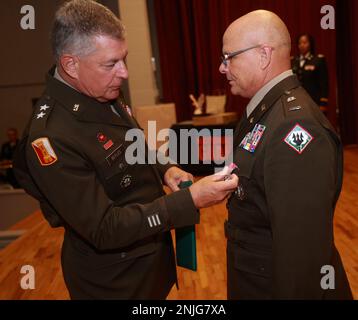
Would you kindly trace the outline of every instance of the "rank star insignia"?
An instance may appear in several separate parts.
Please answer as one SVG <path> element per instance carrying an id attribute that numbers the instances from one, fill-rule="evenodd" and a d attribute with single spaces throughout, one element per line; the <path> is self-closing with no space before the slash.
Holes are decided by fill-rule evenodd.
<path id="1" fill-rule="evenodd" d="M 40 106 L 40 111 L 45 111 L 49 108 L 51 107 L 49 105 L 48 107 L 45 103 L 45 105 Z"/>
<path id="2" fill-rule="evenodd" d="M 35 116 L 37 116 L 37 119 L 43 118 L 46 114 L 43 112 L 41 112 Z"/>
<path id="3" fill-rule="evenodd" d="M 289 132 L 284 140 L 284 142 L 297 152 L 301 154 L 308 145 L 313 139 L 312 135 L 306 130 L 298 124 L 296 124 L 293 129 Z"/>

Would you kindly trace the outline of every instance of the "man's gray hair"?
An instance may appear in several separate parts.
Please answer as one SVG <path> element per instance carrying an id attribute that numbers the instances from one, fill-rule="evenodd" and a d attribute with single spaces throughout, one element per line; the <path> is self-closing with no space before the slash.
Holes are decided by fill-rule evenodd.
<path id="1" fill-rule="evenodd" d="M 66 3 L 57 10 L 52 29 L 51 40 L 53 52 L 56 62 L 58 62 L 62 54 L 66 53 L 78 55 L 85 55 L 89 53 L 94 49 L 92 41 L 95 36 L 109 36 L 116 39 L 124 40 L 125 36 L 125 29 L 121 21 L 106 7 L 92 0 L 73 0 Z"/>

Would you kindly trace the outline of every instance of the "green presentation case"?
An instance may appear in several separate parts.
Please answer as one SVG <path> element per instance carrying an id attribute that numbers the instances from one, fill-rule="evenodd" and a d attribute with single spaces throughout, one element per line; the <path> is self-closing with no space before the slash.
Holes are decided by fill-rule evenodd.
<path id="1" fill-rule="evenodd" d="M 191 270 L 196 271 L 197 269 L 197 261 L 196 246 L 196 242 L 195 225 L 189 226 L 176 229 L 175 231 L 176 249 L 176 253 L 177 265 Z M 190 181 L 184 181 L 179 184 L 180 189 L 188 187 L 193 183 Z"/>

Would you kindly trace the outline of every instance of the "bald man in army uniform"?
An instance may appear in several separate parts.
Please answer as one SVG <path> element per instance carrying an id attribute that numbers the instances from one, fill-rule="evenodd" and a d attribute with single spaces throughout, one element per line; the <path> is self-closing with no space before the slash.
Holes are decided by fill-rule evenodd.
<path id="1" fill-rule="evenodd" d="M 228 220 L 225 224 L 227 243 L 228 299 L 351 299 L 352 295 L 339 254 L 334 244 L 333 225 L 333 213 L 342 187 L 342 145 L 335 131 L 293 73 L 290 67 L 290 56 L 291 42 L 289 33 L 283 21 L 271 11 L 257 10 L 234 21 L 225 32 L 223 38 L 223 56 L 219 71 L 227 76 L 232 93 L 251 99 L 236 129 L 234 137 L 234 161 L 238 167 L 239 186 L 228 202 Z M 328 269 L 331 275 L 326 275 Z"/>
<path id="2" fill-rule="evenodd" d="M 132 163 L 126 152 L 131 144 L 126 138 L 127 131 L 138 127 L 120 93 L 120 87 L 129 74 L 126 67 L 127 46 L 121 21 L 105 7 L 93 1 L 85 0 L 76 0 L 65 3 L 56 14 L 52 34 L 52 42 L 56 65 L 48 74 L 45 92 L 36 105 L 23 139 L 15 163 L 18 179 L 26 191 L 38 199 L 43 213 L 53 227 L 62 226 L 66 229 L 62 249 L 62 270 L 71 299 L 165 299 L 176 280 L 176 268 L 170 229 L 199 223 L 198 209 L 221 201 L 237 186 L 238 178 L 234 175 L 224 181 L 224 177 L 219 175 L 203 178 L 186 189 L 179 190 L 178 186 L 180 182 L 194 179 L 191 175 L 172 165 L 148 164 L 147 147 L 144 155 L 137 154 L 139 161 Z M 168 195 L 163 193 L 163 182 L 174 192 Z M 145 145 L 144 138 L 140 141 Z"/>

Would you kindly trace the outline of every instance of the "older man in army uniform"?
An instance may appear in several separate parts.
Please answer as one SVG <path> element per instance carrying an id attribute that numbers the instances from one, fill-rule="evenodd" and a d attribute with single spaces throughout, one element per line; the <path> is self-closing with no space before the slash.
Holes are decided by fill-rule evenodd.
<path id="1" fill-rule="evenodd" d="M 342 180 L 342 144 L 330 124 L 290 70 L 290 58 L 291 40 L 286 26 L 278 16 L 271 12 L 258 10 L 241 17 L 230 25 L 223 36 L 223 58 L 220 70 L 227 78 L 231 87 L 231 92 L 251 99 L 241 120 L 236 128 L 234 144 L 234 160 L 238 167 L 239 185 L 237 192 L 230 197 L 228 204 L 229 215 L 225 227 L 227 239 L 228 299 L 352 299 L 351 293 L 344 269 L 333 239 L 333 217 L 335 206 L 341 190 Z M 321 278 L 330 270 L 330 281 Z"/>
<path id="2" fill-rule="evenodd" d="M 94 1 L 74 0 L 63 5 L 56 14 L 52 34 L 52 41 L 56 64 L 47 77 L 46 91 L 36 105 L 17 156 L 17 171 L 19 179 L 25 189 L 39 200 L 43 213 L 53 227 L 64 226 L 65 232 L 62 254 L 62 267 L 65 281 L 72 299 L 164 299 L 176 281 L 176 269 L 170 229 L 199 223 L 198 208 L 210 205 L 222 200 L 237 186 L 238 178 L 233 174 L 229 180 L 221 176 L 210 176 L 200 180 L 189 188 L 178 191 L 178 185 L 181 181 L 192 180 L 192 176 L 173 165 L 129 164 L 125 155 L 129 143 L 125 139 L 126 133 L 137 125 L 123 99 L 119 99 L 121 82 L 128 77 L 125 61 L 127 48 L 122 24 L 109 10 Z M 162 181 L 175 192 L 165 196 L 162 186 Z"/>

